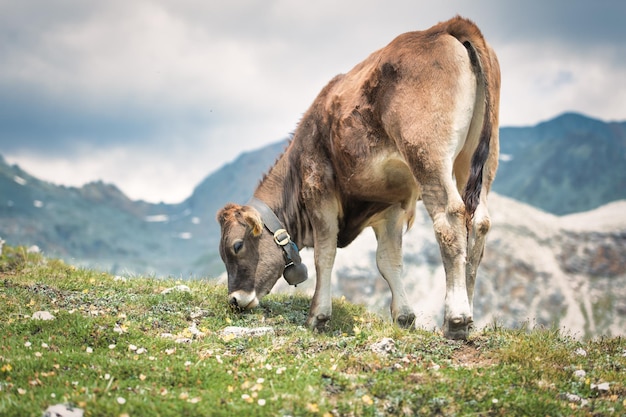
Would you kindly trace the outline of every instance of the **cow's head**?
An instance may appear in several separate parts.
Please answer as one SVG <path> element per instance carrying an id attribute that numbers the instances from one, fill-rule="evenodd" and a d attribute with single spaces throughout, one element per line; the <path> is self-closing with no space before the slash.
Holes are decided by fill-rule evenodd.
<path id="1" fill-rule="evenodd" d="M 221 226 L 221 238 L 219 247 L 220 255 L 226 267 L 228 278 L 228 297 L 231 304 L 241 309 L 250 309 L 258 305 L 260 299 L 270 291 L 281 276 L 285 267 L 285 261 L 282 248 L 275 243 L 271 233 L 265 229 L 260 214 L 254 207 L 229 204 L 218 212 L 217 219 Z"/>

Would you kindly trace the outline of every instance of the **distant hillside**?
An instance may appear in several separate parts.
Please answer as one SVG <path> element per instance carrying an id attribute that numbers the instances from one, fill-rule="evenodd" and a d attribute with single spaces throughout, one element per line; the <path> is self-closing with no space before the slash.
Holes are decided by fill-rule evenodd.
<path id="1" fill-rule="evenodd" d="M 500 141 L 501 161 L 493 188 L 497 192 L 555 214 L 566 214 L 590 210 L 610 202 L 626 198 L 626 122 L 618 123 L 607 123 L 572 113 L 566 113 L 554 119 L 531 127 L 501 128 Z"/>
<path id="2" fill-rule="evenodd" d="M 9 166 L 0 155 L 0 237 L 14 245 L 36 245 L 48 255 L 59 257 L 74 264 L 88 266 L 116 273 L 149 274 L 161 276 L 213 276 L 221 272 L 223 266 L 217 252 L 219 229 L 215 216 L 218 209 L 229 201 L 244 202 L 250 197 L 257 183 L 286 145 L 284 140 L 255 151 L 245 153 L 201 182 L 189 198 L 180 204 L 152 204 L 141 201 L 131 201 L 114 185 L 99 182 L 91 183 L 79 188 L 59 186 L 32 177 L 18 166 Z"/>
<path id="3" fill-rule="evenodd" d="M 184 263 L 190 251 L 182 233 L 179 222 L 163 221 L 174 218 L 182 209 L 175 205 L 151 204 L 139 201 L 130 201 L 116 186 L 97 182 L 88 184 L 80 188 L 57 186 L 34 178 L 16 166 L 10 166 L 0 157 L 0 237 L 12 244 L 35 245 L 48 254 L 60 257 L 74 264 L 87 265 L 116 273 L 137 272 L 160 274 L 180 271 L 180 265 Z"/>
<path id="4" fill-rule="evenodd" d="M 244 153 L 204 179 L 195 189 L 190 197 L 180 204 L 153 204 L 130 200 L 113 185 L 96 182 L 79 188 L 58 186 L 34 178 L 16 166 L 9 166 L 0 156 L 0 237 L 13 245 L 37 245 L 48 255 L 62 258 L 74 264 L 85 265 L 117 273 L 134 273 L 184 277 L 215 276 L 224 270 L 217 251 L 219 228 L 215 218 L 216 211 L 229 201 L 244 203 L 250 196 L 264 173 L 268 170 L 285 148 L 287 142 L 283 140 L 257 150 Z M 557 214 L 588 210 L 626 197 L 626 123 L 607 123 L 575 114 L 564 115 L 533 127 L 501 128 L 501 164 L 493 187 L 496 192 Z"/>

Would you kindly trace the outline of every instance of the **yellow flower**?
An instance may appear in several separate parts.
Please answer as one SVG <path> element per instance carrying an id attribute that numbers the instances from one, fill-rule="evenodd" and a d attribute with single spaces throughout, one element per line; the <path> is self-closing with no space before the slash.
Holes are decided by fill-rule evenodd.
<path id="1" fill-rule="evenodd" d="M 370 396 L 366 394 L 367 395 L 363 395 L 361 399 L 362 399 L 363 403 L 365 403 L 367 405 L 371 405 L 373 404 L 373 400 Z"/>
<path id="2" fill-rule="evenodd" d="M 319 411 L 319 406 L 315 403 L 308 403 L 306 407 L 309 412 L 314 413 L 318 413 Z"/>

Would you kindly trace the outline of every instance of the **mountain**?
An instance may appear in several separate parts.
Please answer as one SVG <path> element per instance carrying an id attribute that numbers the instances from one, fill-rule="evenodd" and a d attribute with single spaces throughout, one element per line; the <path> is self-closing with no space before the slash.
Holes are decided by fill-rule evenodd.
<path id="1" fill-rule="evenodd" d="M 16 165 L 9 166 L 0 155 L 0 236 L 10 244 L 36 245 L 49 255 L 59 257 L 73 264 L 97 268 L 115 273 L 189 277 L 214 276 L 224 268 L 217 252 L 219 228 L 215 218 L 216 211 L 229 201 L 244 202 L 249 198 L 262 175 L 267 171 L 286 145 L 284 140 L 255 151 L 245 153 L 210 176 L 197 186 L 190 197 L 179 204 L 153 204 L 129 199 L 114 185 L 96 181 L 79 188 L 54 185 L 31 176 Z"/>
<path id="2" fill-rule="evenodd" d="M 626 122 L 605 122 L 573 113 L 567 113 L 549 121 L 530 127 L 503 127 L 500 131 L 500 147 L 501 161 L 493 187 L 494 191 L 521 201 L 555 214 L 567 214 L 590 210 L 612 201 L 626 198 Z"/>
<path id="3" fill-rule="evenodd" d="M 140 271 L 155 274 L 160 271 L 169 269 L 178 257 L 185 256 L 186 249 L 183 240 L 172 237 L 172 228 L 164 228 L 162 222 L 157 221 L 165 215 L 170 216 L 178 210 L 176 206 L 158 205 L 129 200 L 116 186 L 98 182 L 90 183 L 80 188 L 57 186 L 34 178 L 16 166 L 10 166 L 0 157 L 0 236 L 10 244 L 36 245 L 50 255 L 57 256 L 75 264 L 86 265 L 114 272 Z"/>

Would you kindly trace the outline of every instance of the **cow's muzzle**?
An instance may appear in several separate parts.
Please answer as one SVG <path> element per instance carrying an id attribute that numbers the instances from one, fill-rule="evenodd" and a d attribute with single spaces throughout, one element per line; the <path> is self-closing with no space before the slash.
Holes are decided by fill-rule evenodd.
<path id="1" fill-rule="evenodd" d="M 255 291 L 249 292 L 239 290 L 233 292 L 228 295 L 229 303 L 234 307 L 240 310 L 244 310 L 251 309 L 257 306 L 259 302 Z"/>

